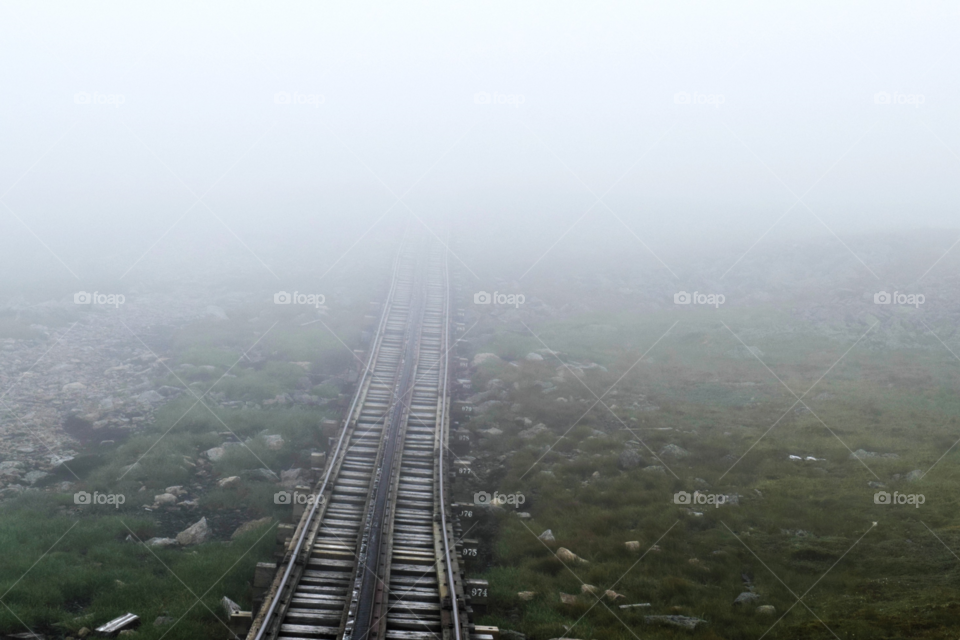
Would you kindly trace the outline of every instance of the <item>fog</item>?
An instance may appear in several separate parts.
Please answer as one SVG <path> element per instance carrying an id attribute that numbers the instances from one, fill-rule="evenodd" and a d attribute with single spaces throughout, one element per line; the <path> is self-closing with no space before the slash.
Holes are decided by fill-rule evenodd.
<path id="1" fill-rule="evenodd" d="M 408 219 L 437 233 L 509 248 L 517 263 L 473 265 L 495 277 L 516 278 L 542 255 L 546 269 L 576 249 L 664 265 L 721 246 L 735 255 L 803 237 L 831 238 L 838 252 L 848 252 L 858 236 L 878 231 L 955 228 L 960 185 L 955 33 L 960 16 L 954 3 L 831 3 L 788 7 L 741 3 L 485 3 L 384 5 L 183 3 L 6 3 L 0 21 L 2 240 L 5 280 L 27 272 L 75 281 L 93 276 L 138 279 L 215 256 L 277 281 L 295 255 L 322 271 Z"/>

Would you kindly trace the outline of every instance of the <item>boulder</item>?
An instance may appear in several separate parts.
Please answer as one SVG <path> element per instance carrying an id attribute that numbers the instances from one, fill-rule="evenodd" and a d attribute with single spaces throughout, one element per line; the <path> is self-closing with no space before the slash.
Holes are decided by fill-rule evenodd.
<path id="1" fill-rule="evenodd" d="M 640 549 L 640 545 L 639 541 L 628 541 L 624 543 L 627 550 L 633 552 L 638 552 Z"/>
<path id="2" fill-rule="evenodd" d="M 480 353 L 475 355 L 472 361 L 472 365 L 476 367 L 488 362 L 495 363 L 501 362 L 501 359 L 496 355 L 492 353 Z"/>
<path id="3" fill-rule="evenodd" d="M 167 538 L 156 537 L 148 539 L 145 543 L 146 545 L 152 547 L 167 547 L 179 545 L 178 544 L 177 540 L 173 538 Z"/>
<path id="4" fill-rule="evenodd" d="M 220 479 L 218 482 L 218 486 L 221 488 L 230 489 L 235 488 L 239 486 L 241 482 L 241 478 L 238 476 L 231 476 Z"/>
<path id="5" fill-rule="evenodd" d="M 303 468 L 294 468 L 287 470 L 281 471 L 281 485 L 286 488 L 291 489 L 304 484 L 306 481 Z"/>
<path id="6" fill-rule="evenodd" d="M 776 608 L 772 605 L 762 605 L 756 608 L 756 613 L 760 615 L 765 615 L 772 616 L 776 614 Z"/>
<path id="7" fill-rule="evenodd" d="M 177 496 L 170 493 L 165 493 L 154 496 L 154 504 L 160 506 L 174 505 L 177 501 Z"/>
<path id="8" fill-rule="evenodd" d="M 529 440 L 549 431 L 548 427 L 543 423 L 538 423 L 538 424 L 528 429 L 521 431 L 518 435 L 523 439 Z"/>
<path id="9" fill-rule="evenodd" d="M 640 455 L 634 449 L 625 449 L 618 455 L 618 468 L 622 470 L 630 470 L 639 467 L 642 462 Z"/>
<path id="10" fill-rule="evenodd" d="M 678 615 L 653 615 L 651 616 L 644 616 L 645 623 L 650 624 L 656 624 L 674 626 L 689 630 L 694 630 L 700 624 L 706 623 L 706 621 L 698 618 Z"/>
<path id="11" fill-rule="evenodd" d="M 754 604 L 758 603 L 760 601 L 760 597 L 757 593 L 749 592 L 743 592 L 738 595 L 733 604 L 735 605 Z"/>
<path id="12" fill-rule="evenodd" d="M 586 564 L 587 561 L 579 557 L 568 549 L 562 547 L 557 550 L 556 555 L 562 562 L 567 563 L 573 563 L 577 562 Z"/>
<path id="13" fill-rule="evenodd" d="M 564 592 L 560 592 L 560 599 L 563 604 L 568 605 L 572 605 L 578 603 L 578 599 L 577 595 L 562 593 Z"/>
<path id="14" fill-rule="evenodd" d="M 681 458 L 689 456 L 690 453 L 678 445 L 672 444 L 668 444 L 661 449 L 659 453 L 661 457 L 667 456 L 665 457 Z"/>
<path id="15" fill-rule="evenodd" d="M 284 444 L 284 438 L 280 435 L 264 435 L 263 437 L 265 445 L 267 449 L 276 451 L 281 449 Z"/>
<path id="16" fill-rule="evenodd" d="M 547 529 L 538 537 L 541 541 L 548 542 L 555 542 L 555 538 L 553 534 L 551 529 Z"/>
<path id="17" fill-rule="evenodd" d="M 137 397 L 137 402 L 141 404 L 150 405 L 164 401 L 164 397 L 155 391 L 150 390 L 142 393 Z"/>
<path id="18" fill-rule="evenodd" d="M 185 546 L 200 544 L 208 540 L 212 534 L 212 532 L 204 516 L 203 518 L 178 534 L 176 540 L 180 545 Z"/>
<path id="19" fill-rule="evenodd" d="M 620 594 L 612 590 L 606 590 L 604 594 L 608 599 L 615 602 L 619 599 L 624 599 L 627 597 L 622 594 Z"/>
<path id="20" fill-rule="evenodd" d="M 581 594 L 595 594 L 599 591 L 596 586 L 587 584 L 581 584 Z"/>
<path id="21" fill-rule="evenodd" d="M 215 462 L 220 460 L 226 454 L 226 449 L 222 447 L 214 447 L 203 452 L 202 456 L 203 455 L 211 461 Z"/>

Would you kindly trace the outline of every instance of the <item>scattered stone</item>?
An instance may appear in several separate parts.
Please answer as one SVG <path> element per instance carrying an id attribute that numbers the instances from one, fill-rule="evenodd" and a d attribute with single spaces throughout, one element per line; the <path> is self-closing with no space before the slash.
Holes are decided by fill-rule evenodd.
<path id="1" fill-rule="evenodd" d="M 150 390 L 142 393 L 137 397 L 137 402 L 141 404 L 151 405 L 157 403 L 164 401 L 164 397 L 155 391 Z"/>
<path id="2" fill-rule="evenodd" d="M 666 470 L 663 466 L 657 465 L 651 465 L 643 468 L 642 471 L 650 473 L 666 474 Z"/>
<path id="3" fill-rule="evenodd" d="M 171 617 L 167 616 L 160 616 L 155 619 L 153 624 L 155 627 L 162 626 L 176 622 L 176 618 Z"/>
<path id="4" fill-rule="evenodd" d="M 772 616 L 776 614 L 776 608 L 772 605 L 762 605 L 756 608 L 756 613 L 760 615 L 767 615 Z"/>
<path id="5" fill-rule="evenodd" d="M 208 540 L 213 533 L 207 523 L 205 516 L 203 518 L 178 534 L 176 538 L 177 542 L 183 546 L 188 546 L 202 543 Z"/>
<path id="6" fill-rule="evenodd" d="M 518 512 L 520 511 L 516 512 L 516 516 L 520 519 L 524 520 L 528 520 L 532 518 L 531 514 L 528 512 Z"/>
<path id="7" fill-rule="evenodd" d="M 551 529 L 548 529 L 538 536 L 539 539 L 545 542 L 555 542 L 555 538 L 553 534 Z"/>
<path id="8" fill-rule="evenodd" d="M 560 592 L 560 598 L 562 603 L 568 605 L 576 604 L 578 601 L 577 595 L 562 593 L 564 592 Z"/>
<path id="9" fill-rule="evenodd" d="M 203 455 L 212 462 L 216 462 L 222 459 L 226 452 L 225 448 L 221 447 L 215 447 L 208 450 L 204 451 L 202 455 Z"/>
<path id="10" fill-rule="evenodd" d="M 498 363 L 502 361 L 498 356 L 492 353 L 481 353 L 475 355 L 472 362 L 472 366 L 476 367 L 488 362 L 493 363 Z"/>
<path id="11" fill-rule="evenodd" d="M 904 480 L 910 482 L 918 480 L 922 478 L 924 474 L 921 470 L 917 469 L 908 473 L 904 476 Z M 25 478 L 29 477 L 29 473 Z"/>
<path id="12" fill-rule="evenodd" d="M 650 624 L 658 624 L 674 626 L 689 630 L 694 630 L 700 624 L 705 624 L 706 621 L 698 618 L 678 615 L 654 615 L 652 616 L 644 616 L 645 623 Z"/>
<path id="13" fill-rule="evenodd" d="M 872 488 L 877 489 L 885 488 L 886 486 L 884 483 L 876 481 L 870 481 L 867 483 L 868 487 Z"/>
<path id="14" fill-rule="evenodd" d="M 284 488 L 293 489 L 298 486 L 305 484 L 306 480 L 304 474 L 304 470 L 300 468 L 294 468 L 287 470 L 281 471 L 281 484 Z"/>
<path id="15" fill-rule="evenodd" d="M 522 438 L 527 440 L 532 439 L 536 437 L 541 434 L 549 431 L 548 427 L 544 423 L 540 423 L 528 429 L 521 431 L 518 435 Z"/>
<path id="16" fill-rule="evenodd" d="M 662 457 L 666 456 L 676 458 L 681 458 L 689 456 L 689 452 L 675 444 L 668 444 L 662 448 L 659 454 Z"/>
<path id="17" fill-rule="evenodd" d="M 636 552 L 640 550 L 640 541 L 628 541 L 624 543 L 627 550 L 632 552 Z"/>
<path id="18" fill-rule="evenodd" d="M 23 480 L 32 485 L 41 480 L 49 476 L 49 474 L 45 472 L 37 470 L 34 470 L 27 473 L 23 476 Z"/>
<path id="19" fill-rule="evenodd" d="M 238 476 L 228 476 L 230 477 L 223 478 L 218 481 L 218 487 L 226 489 L 231 489 L 235 488 L 239 486 L 241 482 L 241 478 Z"/>
<path id="20" fill-rule="evenodd" d="M 569 550 L 563 547 L 561 547 L 557 550 L 556 555 L 562 562 L 569 563 L 573 563 L 577 562 L 586 564 L 587 561 L 579 557 L 575 554 Z"/>
<path id="21" fill-rule="evenodd" d="M 77 391 L 81 390 L 86 389 L 86 385 L 80 382 L 74 382 L 66 384 L 61 388 L 63 392 Z"/>
<path id="22" fill-rule="evenodd" d="M 543 361 L 544 359 L 542 355 L 533 352 L 526 354 L 525 359 L 528 361 Z"/>
<path id="23" fill-rule="evenodd" d="M 152 547 L 166 547 L 175 546 L 179 544 L 176 538 L 167 538 L 155 537 L 148 539 L 145 543 L 146 545 Z"/>
<path id="24" fill-rule="evenodd" d="M 618 468 L 622 470 L 630 470 L 639 467 L 642 462 L 642 459 L 636 451 L 632 449 L 625 449 L 618 455 Z"/>
<path id="25" fill-rule="evenodd" d="M 535 596 L 537 592 L 529 591 L 522 591 L 517 593 L 518 598 L 523 601 L 528 601 L 532 600 Z"/>
<path id="26" fill-rule="evenodd" d="M 751 592 L 743 592 L 738 595 L 733 604 L 735 605 L 754 604 L 758 603 L 760 601 L 760 597 L 758 594 Z"/>
<path id="27" fill-rule="evenodd" d="M 177 501 L 177 497 L 170 493 L 165 493 L 154 496 L 154 505 L 157 506 L 174 505 Z"/>
<path id="28" fill-rule="evenodd" d="M 284 444 L 284 438 L 280 435 L 264 435 L 263 438 L 267 449 L 276 451 L 281 449 Z"/>

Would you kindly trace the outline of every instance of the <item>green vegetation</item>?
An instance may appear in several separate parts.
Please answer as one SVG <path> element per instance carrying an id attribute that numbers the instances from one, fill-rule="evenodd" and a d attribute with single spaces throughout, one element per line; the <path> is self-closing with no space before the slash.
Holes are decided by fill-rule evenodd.
<path id="1" fill-rule="evenodd" d="M 482 397 L 503 402 L 469 419 L 478 442 L 472 449 L 474 476 L 457 484 L 458 499 L 472 502 L 474 491 L 522 492 L 530 519 L 519 518 L 512 507 L 465 521 L 466 536 L 482 540 L 478 561 L 468 560 L 468 576 L 490 580 L 490 605 L 478 622 L 517 630 L 533 638 L 761 638 L 852 638 L 956 638 L 960 555 L 960 450 L 951 448 L 960 436 L 960 366 L 932 336 L 911 349 L 891 350 L 868 338 L 843 357 L 856 339 L 828 338 L 794 322 L 790 331 L 765 332 L 785 319 L 772 314 L 721 311 L 687 316 L 604 397 L 605 393 L 671 325 L 674 318 L 593 317 L 532 327 L 571 369 L 546 352 L 536 338 L 521 343 L 517 333 L 480 339 L 476 352 L 493 352 L 514 363 L 487 362 L 474 373 L 473 390 L 507 390 Z M 738 505 L 676 505 L 675 492 L 738 495 Z M 693 631 L 644 623 L 648 615 L 684 615 L 707 620 Z M 875 504 L 876 492 L 924 495 L 921 506 Z M 760 600 L 747 606 L 732 604 L 751 584 Z M 563 546 L 588 562 L 563 562 L 553 554 Z M 758 350 L 770 373 L 720 321 Z M 639 453 L 638 467 L 620 466 L 624 450 Z M 524 361 L 525 350 L 542 352 L 544 361 Z M 852 458 L 858 449 L 894 456 Z M 537 422 L 550 429 L 539 434 L 521 433 Z M 581 593 L 581 584 L 595 585 L 601 598 Z M 775 616 L 755 611 L 759 605 L 775 606 Z M 482 431 L 495 426 L 504 434 L 485 438 Z M 612 601 L 602 594 L 610 588 L 625 598 Z M 785 385 L 801 396 L 816 383 L 801 405 Z M 650 603 L 650 607 L 619 609 L 621 604 Z M 578 595 L 573 603 L 562 603 L 560 593 Z M 557 541 L 537 540 L 549 528 Z M 517 596 L 523 590 L 537 593 L 527 602 Z M 627 550 L 627 541 L 639 541 L 639 551 Z M 914 469 L 927 476 L 907 478 Z"/>

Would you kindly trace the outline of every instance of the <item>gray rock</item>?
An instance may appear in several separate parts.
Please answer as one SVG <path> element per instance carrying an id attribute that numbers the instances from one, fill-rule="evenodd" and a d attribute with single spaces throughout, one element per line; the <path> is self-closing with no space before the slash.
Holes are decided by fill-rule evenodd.
<path id="1" fill-rule="evenodd" d="M 171 538 L 167 538 L 156 537 L 148 539 L 145 543 L 146 545 L 152 547 L 164 547 L 177 546 L 178 544 L 177 539 Z"/>
<path id="2" fill-rule="evenodd" d="M 171 617 L 167 616 L 160 616 L 155 619 L 153 625 L 156 627 L 160 626 L 164 626 L 176 622 L 176 618 Z"/>
<path id="3" fill-rule="evenodd" d="M 211 461 L 215 462 L 220 460 L 225 455 L 226 451 L 224 447 L 215 447 L 206 451 L 201 454 L 206 457 Z"/>
<path id="4" fill-rule="evenodd" d="M 241 479 L 239 476 L 232 476 L 223 478 L 218 481 L 218 486 L 221 488 L 227 488 L 225 489 L 235 488 L 240 485 Z"/>
<path id="5" fill-rule="evenodd" d="M 165 493 L 154 496 L 154 504 L 162 506 L 168 505 L 172 505 L 176 504 L 177 500 L 176 496 L 170 493 Z"/>
<path id="6" fill-rule="evenodd" d="M 758 603 L 760 601 L 760 597 L 758 594 L 751 592 L 743 592 L 738 595 L 733 604 L 735 605 L 754 604 Z"/>
<path id="7" fill-rule="evenodd" d="M 698 618 L 678 615 L 654 615 L 652 616 L 644 616 L 645 623 L 650 624 L 656 624 L 674 626 L 689 630 L 694 630 L 700 624 L 705 624 L 706 621 Z"/>
<path id="8" fill-rule="evenodd" d="M 488 362 L 492 363 L 496 363 L 501 362 L 501 359 L 496 355 L 492 353 L 481 353 L 475 355 L 471 364 L 475 367 Z"/>
<path id="9" fill-rule="evenodd" d="M 650 473 L 666 474 L 666 470 L 663 466 L 657 465 L 651 465 L 643 468 L 642 471 Z"/>
<path id="10" fill-rule="evenodd" d="M 284 443 L 284 438 L 280 435 L 264 435 L 263 437 L 265 444 L 267 448 L 274 451 L 279 450 L 283 447 Z"/>
<path id="11" fill-rule="evenodd" d="M 540 423 L 532 427 L 522 431 L 518 434 L 520 438 L 528 440 L 532 439 L 544 433 L 549 431 L 548 427 L 544 423 Z"/>
<path id="12" fill-rule="evenodd" d="M 180 545 L 185 546 L 200 544 L 208 540 L 212 534 L 212 532 L 204 517 L 177 535 L 176 540 Z"/>
<path id="13" fill-rule="evenodd" d="M 661 449 L 659 453 L 661 457 L 665 457 L 681 458 L 689 456 L 689 452 L 675 444 L 668 444 Z"/>
<path id="14" fill-rule="evenodd" d="M 32 485 L 41 480 L 49 476 L 49 474 L 45 472 L 37 470 L 34 470 L 27 473 L 23 476 L 23 480 Z"/>
<path id="15" fill-rule="evenodd" d="M 164 397 L 155 391 L 150 390 L 142 393 L 137 397 L 137 402 L 141 404 L 150 405 L 164 401 Z"/>
<path id="16" fill-rule="evenodd" d="M 904 480 L 910 482 L 918 480 L 922 478 L 924 474 L 921 470 L 917 469 L 910 472 L 904 476 Z M 26 478 L 31 474 L 27 474 Z"/>
<path id="17" fill-rule="evenodd" d="M 291 489 L 303 484 L 306 482 L 304 475 L 303 469 L 299 468 L 295 468 L 287 470 L 281 471 L 281 485 L 286 488 Z"/>
<path id="18" fill-rule="evenodd" d="M 542 355 L 535 353 L 531 352 L 526 355 L 525 358 L 528 361 L 543 361 L 544 359 Z"/>
<path id="19" fill-rule="evenodd" d="M 762 605 L 756 608 L 756 613 L 760 615 L 767 615 L 771 616 L 776 614 L 776 608 L 772 605 Z"/>
<path id="20" fill-rule="evenodd" d="M 625 449 L 618 455 L 618 468 L 622 470 L 630 470 L 639 467 L 642 462 L 642 459 L 636 451 L 632 449 Z"/>
<path id="21" fill-rule="evenodd" d="M 545 542 L 555 542 L 555 538 L 553 534 L 551 529 L 546 529 L 538 538 Z"/>

